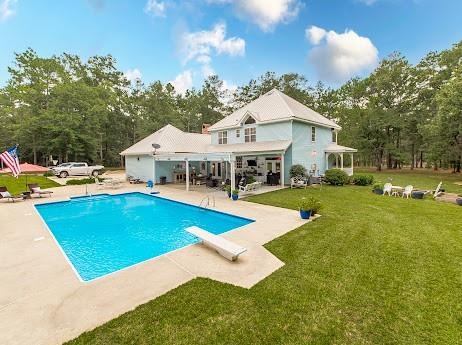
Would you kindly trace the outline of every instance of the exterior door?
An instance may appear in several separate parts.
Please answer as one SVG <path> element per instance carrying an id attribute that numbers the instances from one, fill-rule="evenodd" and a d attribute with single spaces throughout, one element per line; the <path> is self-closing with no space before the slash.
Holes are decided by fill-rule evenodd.
<path id="1" fill-rule="evenodd" d="M 273 173 L 280 173 L 281 171 L 281 162 L 277 160 L 273 160 L 269 161 L 267 159 L 266 164 L 266 173 L 268 174 L 269 170 L 270 171 Z"/>

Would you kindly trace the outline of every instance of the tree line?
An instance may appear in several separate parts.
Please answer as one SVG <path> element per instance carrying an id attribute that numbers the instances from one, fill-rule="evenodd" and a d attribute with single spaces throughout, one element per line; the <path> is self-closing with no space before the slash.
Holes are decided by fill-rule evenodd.
<path id="1" fill-rule="evenodd" d="M 116 66 L 116 60 L 111 56 L 94 56 L 85 61 L 77 56 L 65 53 L 59 56 L 41 57 L 32 49 L 16 54 L 14 61 L 8 69 L 9 78 L 5 86 L 0 89 L 0 151 L 18 142 L 20 146 L 21 160 L 41 164 L 49 164 L 50 155 L 62 162 L 79 160 L 101 163 L 107 166 L 118 166 L 122 164 L 119 152 L 169 123 L 185 131 L 200 132 L 203 123 L 213 123 L 270 90 L 276 88 L 322 114 L 337 121 L 343 128 L 339 136 L 340 144 L 357 148 L 356 164 L 390 168 L 415 167 L 451 168 L 460 173 L 462 150 L 462 41 L 445 50 L 430 53 L 414 66 L 402 54 L 394 53 L 381 61 L 376 69 L 365 78 L 353 78 L 337 89 L 327 87 L 320 82 L 311 85 L 303 75 L 292 73 L 280 75 L 268 72 L 233 91 L 227 90 L 218 76 L 209 76 L 198 90 L 193 88 L 179 95 L 172 84 L 156 81 L 146 86 L 141 80 L 130 82 Z"/>

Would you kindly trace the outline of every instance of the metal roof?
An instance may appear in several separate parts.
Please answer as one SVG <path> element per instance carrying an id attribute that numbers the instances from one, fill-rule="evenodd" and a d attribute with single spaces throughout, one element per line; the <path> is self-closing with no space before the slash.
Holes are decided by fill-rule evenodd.
<path id="1" fill-rule="evenodd" d="M 266 141 L 254 142 L 231 144 L 209 145 L 207 149 L 208 152 L 218 152 L 241 153 L 266 152 L 277 152 L 286 151 L 291 144 L 291 140 L 276 140 L 272 141 Z"/>
<path id="2" fill-rule="evenodd" d="M 339 145 L 335 143 L 330 143 L 324 151 L 327 153 L 353 153 L 358 151 L 356 149 L 343 146 Z"/>
<path id="3" fill-rule="evenodd" d="M 210 131 L 213 131 L 241 126 L 241 125 L 249 115 L 255 118 L 257 124 L 262 124 L 280 121 L 291 120 L 295 120 L 307 122 L 330 128 L 341 129 L 336 123 L 276 89 L 273 89 L 265 94 L 216 123 L 209 128 Z"/>
<path id="4" fill-rule="evenodd" d="M 209 134 L 187 133 L 169 124 L 159 130 L 138 142 L 120 153 L 122 155 L 137 155 L 152 154 L 153 152 L 152 144 L 156 144 L 160 145 L 160 148 L 156 150 L 156 153 L 170 153 L 193 152 L 205 152 L 207 147 L 211 142 L 211 138 Z"/>

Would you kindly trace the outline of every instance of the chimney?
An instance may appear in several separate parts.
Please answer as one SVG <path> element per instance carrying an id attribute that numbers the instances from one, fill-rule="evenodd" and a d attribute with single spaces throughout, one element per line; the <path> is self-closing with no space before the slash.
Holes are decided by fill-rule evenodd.
<path id="1" fill-rule="evenodd" d="M 209 134 L 208 128 L 212 125 L 211 124 L 207 124 L 206 123 L 202 124 L 202 134 Z"/>

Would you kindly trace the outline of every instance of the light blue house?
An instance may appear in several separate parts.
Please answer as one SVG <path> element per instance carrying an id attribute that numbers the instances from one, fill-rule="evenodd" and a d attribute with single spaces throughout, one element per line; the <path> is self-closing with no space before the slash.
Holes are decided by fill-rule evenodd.
<path id="1" fill-rule="evenodd" d="M 285 185 L 290 183 L 289 172 L 290 167 L 295 164 L 302 164 L 309 173 L 316 176 L 324 174 L 325 170 L 335 167 L 346 171 L 350 176 L 353 172 L 353 154 L 357 150 L 337 145 L 338 132 L 342 129 L 337 124 L 279 91 L 274 89 L 211 126 L 204 125 L 202 134 L 186 133 L 170 125 L 161 129 L 122 152 L 125 157 L 127 175 L 146 180 L 155 178 L 158 183 L 162 175 L 167 182 L 185 183 L 188 190 L 190 183 L 200 183 L 200 176 L 210 176 L 217 180 L 229 179 L 233 186 L 240 175 L 253 175 L 256 180 L 266 183 Z"/>

